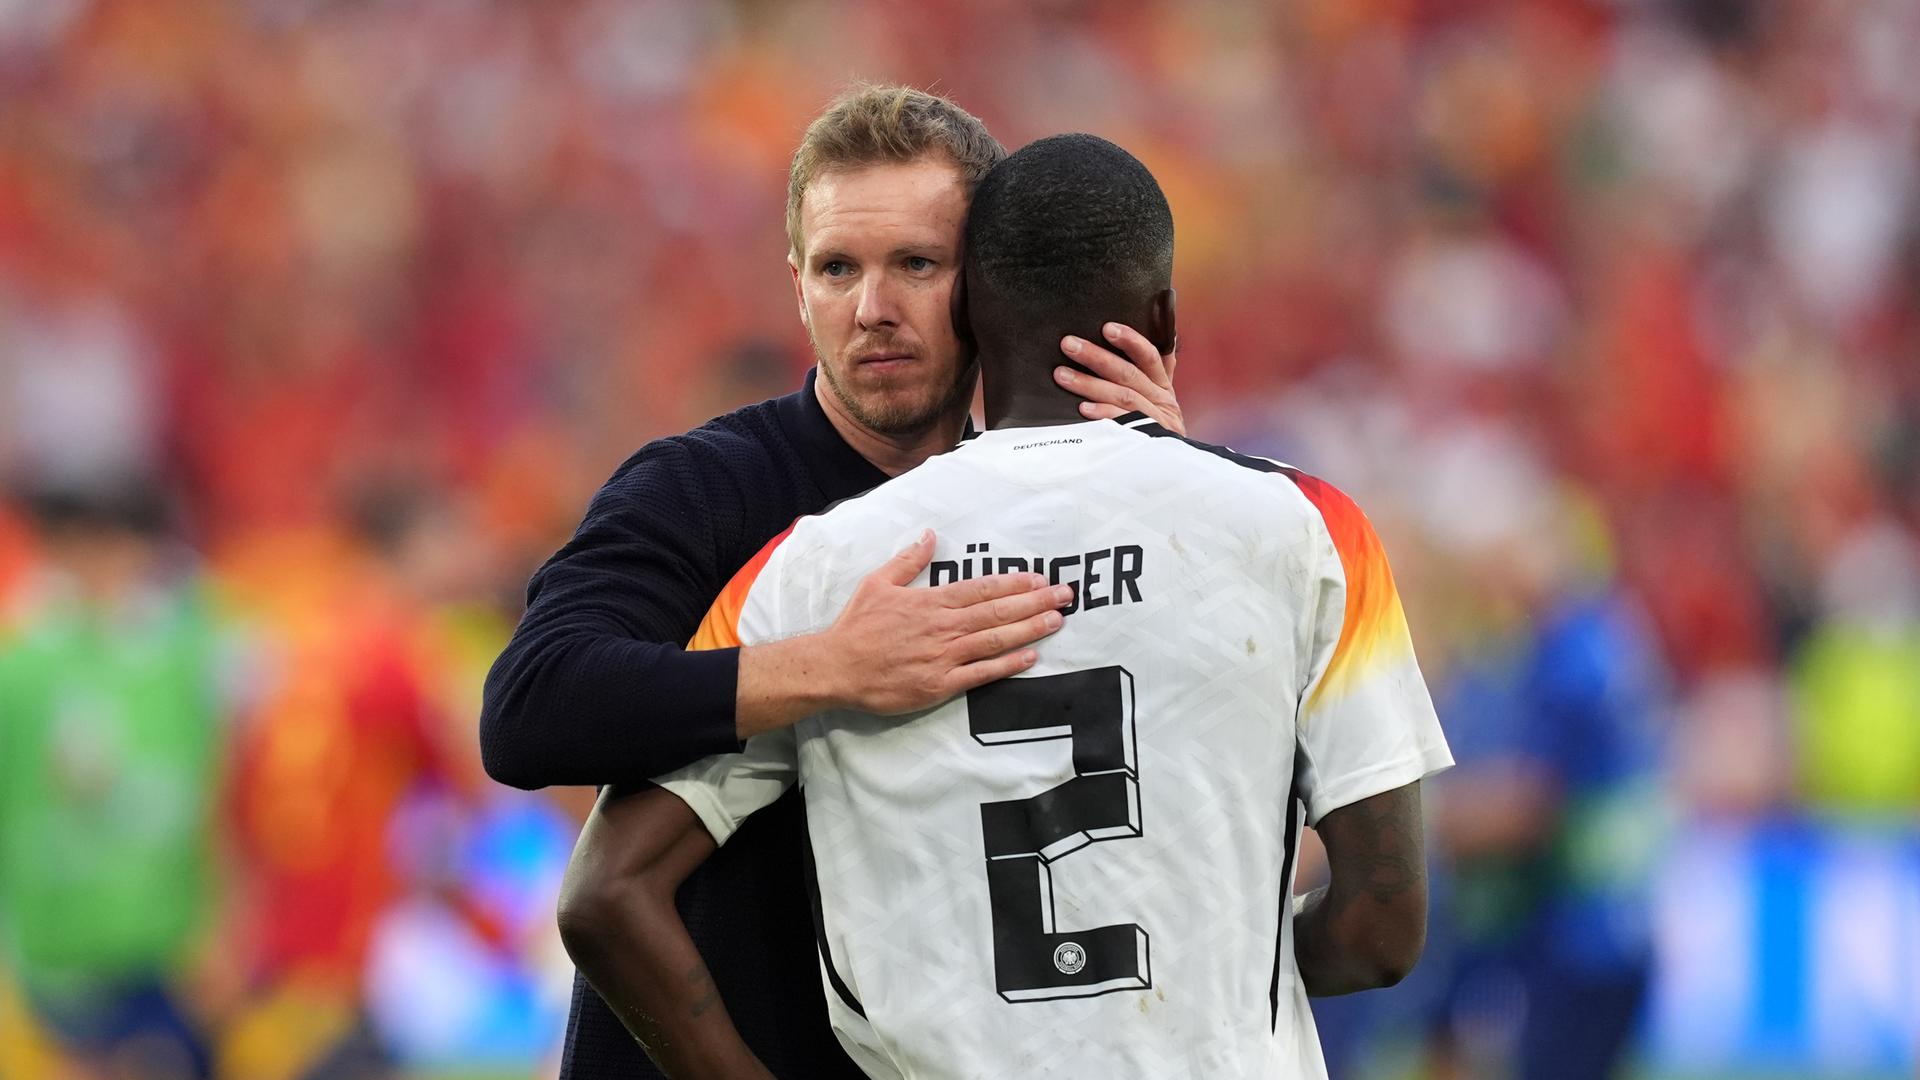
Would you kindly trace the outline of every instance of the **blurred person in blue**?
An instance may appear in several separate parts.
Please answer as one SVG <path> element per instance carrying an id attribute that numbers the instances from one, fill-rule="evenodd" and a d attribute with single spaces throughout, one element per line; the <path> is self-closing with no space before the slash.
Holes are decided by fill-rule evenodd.
<path id="1" fill-rule="evenodd" d="M 1427 522 L 1438 566 L 1421 577 L 1450 584 L 1439 604 L 1445 623 L 1429 628 L 1436 704 L 1459 764 L 1429 784 L 1429 820 L 1435 839 L 1430 877 L 1433 907 L 1426 962 L 1403 984 L 1374 994 L 1314 1002 L 1334 1075 L 1373 1069 L 1379 1046 L 1408 1038 L 1423 1045 L 1427 1075 L 1442 1080 L 1508 1076 L 1524 1080 L 1597 1080 L 1618 1075 L 1636 1032 L 1653 969 L 1652 887 L 1672 815 L 1663 783 L 1664 729 L 1671 693 L 1657 641 L 1634 596 L 1613 575 L 1604 526 L 1594 509 L 1529 466 L 1509 470 L 1504 492 L 1478 469 L 1477 524 Z M 1446 452 L 1434 452 L 1431 480 L 1446 488 Z"/>
<path id="2" fill-rule="evenodd" d="M 1603 527 L 1591 509 L 1562 491 L 1535 493 L 1529 527 L 1516 531 L 1478 558 L 1492 630 L 1442 691 L 1443 713 L 1478 731 L 1468 736 L 1461 770 L 1436 785 L 1435 826 L 1449 865 L 1444 892 L 1454 965 L 1434 1027 L 1442 1076 L 1482 1075 L 1478 1050 L 1510 1040 L 1514 1075 L 1525 1080 L 1596 1080 L 1615 1075 L 1635 1033 L 1652 966 L 1651 887 L 1671 815 L 1662 777 L 1662 746 L 1670 693 L 1655 639 L 1634 598 L 1610 577 Z"/>
<path id="3" fill-rule="evenodd" d="M 80 1076 L 204 1077 L 210 1073 L 206 1034 L 184 987 L 196 973 L 214 905 L 213 840 L 222 751 L 222 716 L 216 626 L 198 575 L 169 543 L 167 509 L 152 486 L 131 480 L 106 486 L 37 490 L 26 500 L 46 557 L 29 583 L 26 616 L 0 639 L 0 961 L 19 983 L 33 1023 Z"/>

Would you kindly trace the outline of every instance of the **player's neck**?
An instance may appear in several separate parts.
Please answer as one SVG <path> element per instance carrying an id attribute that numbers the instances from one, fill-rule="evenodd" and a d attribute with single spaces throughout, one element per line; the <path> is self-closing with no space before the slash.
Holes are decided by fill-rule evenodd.
<path id="1" fill-rule="evenodd" d="M 982 356 L 984 425 L 989 429 L 1054 426 L 1084 422 L 1086 418 L 1079 410 L 1082 399 L 1059 387 L 1052 379 L 1051 370 L 1061 362 L 1059 357 L 1038 355 L 1010 356 L 1003 353 L 991 361 Z M 1032 377 L 1037 372 L 1044 382 Z"/>
<path id="2" fill-rule="evenodd" d="M 935 455 L 952 449 L 959 442 L 967 420 L 968 403 L 964 399 L 947 414 L 937 418 L 924 428 L 904 433 L 883 433 L 872 430 L 855 419 L 833 393 L 827 389 L 825 378 L 816 382 L 816 396 L 833 427 L 856 452 L 888 476 L 898 476 L 916 467 Z"/>

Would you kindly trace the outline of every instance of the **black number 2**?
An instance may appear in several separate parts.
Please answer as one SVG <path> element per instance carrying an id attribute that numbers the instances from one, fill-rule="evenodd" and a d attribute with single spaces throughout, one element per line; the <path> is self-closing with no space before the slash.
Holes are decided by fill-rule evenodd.
<path id="1" fill-rule="evenodd" d="M 996 989 L 1003 1000 L 1019 1002 L 1090 996 L 1151 986 L 1148 932 L 1131 922 L 1070 931 L 1056 926 L 1050 865 L 1089 844 L 1141 836 L 1132 675 L 1123 668 L 1111 666 L 1050 676 L 1002 680 L 968 693 L 969 727 L 975 739 L 986 746 L 1070 738 L 1075 777 L 1026 799 L 982 803 L 981 812 L 993 925 Z"/>

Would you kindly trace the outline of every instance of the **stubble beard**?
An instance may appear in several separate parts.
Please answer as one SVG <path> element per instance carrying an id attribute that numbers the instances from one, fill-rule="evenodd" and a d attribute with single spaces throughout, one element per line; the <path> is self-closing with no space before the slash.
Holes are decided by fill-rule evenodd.
<path id="1" fill-rule="evenodd" d="M 921 400 L 903 399 L 901 395 L 875 395 L 869 400 L 852 391 L 841 382 L 834 364 L 829 362 L 816 339 L 809 333 L 819 371 L 827 381 L 831 392 L 856 422 L 876 434 L 894 437 L 919 435 L 956 411 L 971 397 L 974 367 L 971 361 L 959 363 L 952 385 Z"/>

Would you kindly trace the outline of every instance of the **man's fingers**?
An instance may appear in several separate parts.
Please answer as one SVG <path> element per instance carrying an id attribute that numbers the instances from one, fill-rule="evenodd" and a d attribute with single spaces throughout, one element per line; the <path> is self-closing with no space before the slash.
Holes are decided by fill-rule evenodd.
<path id="1" fill-rule="evenodd" d="M 956 627 L 963 633 L 971 633 L 1009 624 L 1060 608 L 1072 600 L 1072 586 L 1059 585 L 1002 597 L 963 609 Z"/>
<path id="2" fill-rule="evenodd" d="M 966 664 L 982 660 L 1029 645 L 1058 630 L 1063 625 L 1064 617 L 1059 611 L 1050 610 L 1014 623 L 997 626 L 966 635 L 955 642 L 949 655 L 959 663 Z"/>
<path id="3" fill-rule="evenodd" d="M 877 570 L 876 574 L 889 583 L 898 586 L 910 585 L 928 564 L 934 551 L 934 535 L 931 530 L 925 530 L 915 542 L 892 557 Z"/>
<path id="4" fill-rule="evenodd" d="M 1171 371 L 1155 345 L 1139 332 L 1121 323 L 1109 322 L 1104 325 L 1103 333 L 1112 347 L 1118 349 L 1141 375 L 1161 389 L 1171 390 L 1173 383 Z"/>
<path id="5" fill-rule="evenodd" d="M 1093 402 L 1082 402 L 1078 410 L 1082 416 L 1090 420 L 1109 419 L 1120 417 L 1136 410 L 1128 409 L 1113 405 Z"/>
<path id="6" fill-rule="evenodd" d="M 1095 384 L 1101 380 L 1144 396 L 1155 389 L 1147 374 L 1129 359 L 1097 344 L 1070 336 L 1063 340 L 1062 350 L 1075 361 L 1092 371 L 1096 378 L 1089 378 L 1064 365 L 1058 370 L 1079 376 L 1077 383 L 1062 380 L 1062 385 L 1082 396 L 1091 397 L 1079 384 Z"/>
<path id="7" fill-rule="evenodd" d="M 1142 411 L 1173 433 L 1185 434 L 1185 426 L 1173 385 L 1178 360 L 1177 349 L 1162 355 L 1148 338 L 1124 324 L 1108 323 L 1103 326 L 1103 336 L 1118 353 L 1074 337 L 1063 338 L 1062 350 L 1096 374 L 1091 377 L 1064 366 L 1055 370 L 1056 381 L 1066 389 L 1100 406 L 1116 406 L 1123 412 Z M 1103 408 L 1081 408 L 1081 414 L 1092 420 L 1118 415 Z"/>
<path id="8" fill-rule="evenodd" d="M 1038 661 L 1037 652 L 1032 649 L 1022 649 L 966 665 L 956 669 L 948 685 L 951 697 L 998 680 L 1016 675 L 1032 667 Z"/>
<path id="9" fill-rule="evenodd" d="M 1136 410 L 1144 399 L 1140 393 L 1125 385 L 1099 377 L 1090 377 L 1065 366 L 1054 368 L 1056 382 L 1069 391 L 1090 401 L 1124 406 Z M 1133 377 L 1141 378 L 1136 370 Z"/>
<path id="10" fill-rule="evenodd" d="M 982 577 L 949 583 L 930 590 L 943 606 L 950 608 L 968 608 L 1003 597 L 1016 595 L 1036 589 L 1045 584 L 1045 579 L 1040 575 L 1029 573 L 1009 573 Z"/>

